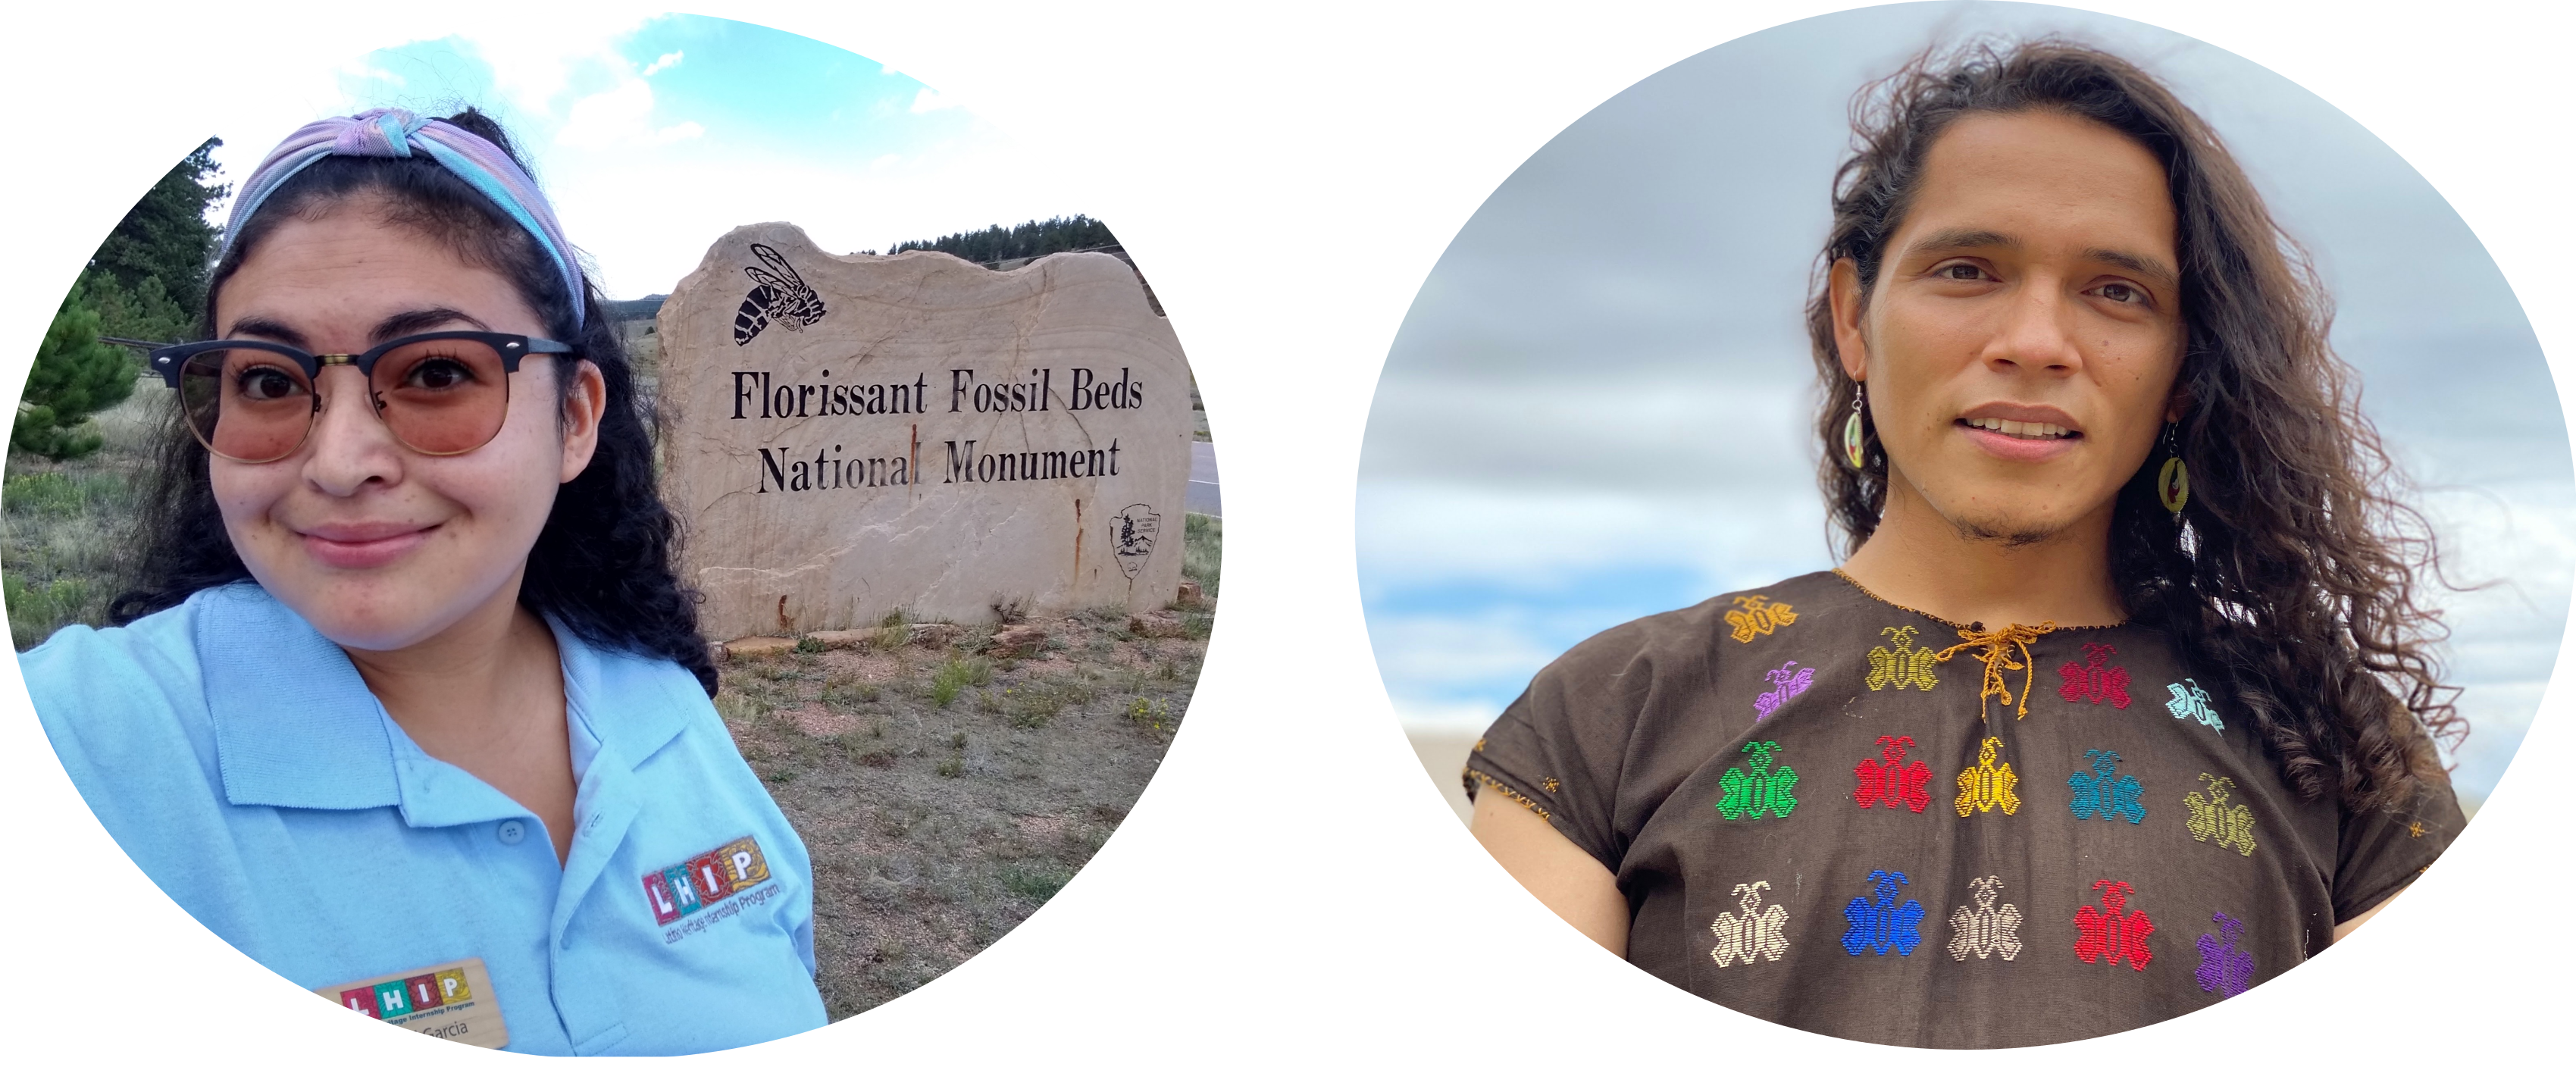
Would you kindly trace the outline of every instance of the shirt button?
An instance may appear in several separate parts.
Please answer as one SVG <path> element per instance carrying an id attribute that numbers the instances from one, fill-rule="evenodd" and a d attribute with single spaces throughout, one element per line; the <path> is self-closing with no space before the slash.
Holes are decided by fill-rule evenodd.
<path id="1" fill-rule="evenodd" d="M 521 842 L 526 835 L 526 828 L 520 820 L 513 819 L 503 821 L 498 825 L 496 833 L 497 838 L 503 845 L 515 845 Z"/>

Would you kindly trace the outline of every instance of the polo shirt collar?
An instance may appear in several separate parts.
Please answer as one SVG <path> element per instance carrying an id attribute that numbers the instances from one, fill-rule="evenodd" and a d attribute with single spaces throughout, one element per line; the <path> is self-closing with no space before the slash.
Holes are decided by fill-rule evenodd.
<path id="1" fill-rule="evenodd" d="M 254 584 L 235 584 L 205 591 L 198 598 L 194 626 L 219 766 L 227 800 L 234 804 L 345 810 L 392 806 L 402 801 L 389 730 L 397 730 L 344 652 L 293 611 Z"/>
<path id="2" fill-rule="evenodd" d="M 244 583 L 208 590 L 197 599 L 196 633 L 218 760 L 227 800 L 235 804 L 337 810 L 400 806 L 409 825 L 450 825 L 526 815 L 525 810 L 482 781 L 423 752 L 386 713 L 342 649 L 256 584 Z M 605 755 L 621 772 L 630 771 L 681 734 L 689 716 L 670 707 L 704 695 L 682 669 L 596 648 L 549 616 L 562 664 L 575 774 L 587 779 Z"/>

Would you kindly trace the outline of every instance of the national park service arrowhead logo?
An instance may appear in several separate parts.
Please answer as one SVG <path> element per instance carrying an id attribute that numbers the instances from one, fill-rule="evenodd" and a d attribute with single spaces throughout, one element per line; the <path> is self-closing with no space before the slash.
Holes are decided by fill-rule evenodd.
<path id="1" fill-rule="evenodd" d="M 1159 516 L 1151 506 L 1139 503 L 1127 506 L 1113 516 L 1112 525 L 1115 555 L 1122 570 L 1131 581 L 1140 575 L 1155 545 L 1159 528 Z"/>

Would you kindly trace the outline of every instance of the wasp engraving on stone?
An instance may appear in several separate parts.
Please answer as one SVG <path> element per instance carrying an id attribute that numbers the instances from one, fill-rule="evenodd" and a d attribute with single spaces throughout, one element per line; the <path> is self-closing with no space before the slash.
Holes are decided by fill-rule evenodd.
<path id="1" fill-rule="evenodd" d="M 1776 962 L 1785 954 L 1789 945 L 1784 933 L 1787 915 L 1784 907 L 1776 902 L 1763 908 L 1761 891 L 1771 888 L 1767 880 L 1734 886 L 1741 912 L 1718 914 L 1710 927 L 1717 939 L 1711 955 L 1720 969 L 1735 964 L 1752 964 L 1758 955 L 1764 960 Z"/>
<path id="2" fill-rule="evenodd" d="M 827 313 L 819 293 L 805 283 L 780 252 L 756 241 L 749 246 L 756 258 L 768 268 L 746 267 L 745 272 L 755 283 L 740 306 L 734 322 L 734 337 L 738 345 L 745 345 L 773 323 L 795 332 L 820 321 Z"/>
<path id="3" fill-rule="evenodd" d="M 1871 666 L 1864 682 L 1874 692 L 1892 685 L 1900 690 L 1911 684 L 1921 690 L 1930 691 L 1938 681 L 1933 669 L 1935 650 L 1914 648 L 1915 627 L 1908 626 L 1884 628 L 1881 633 L 1889 638 L 1892 646 L 1874 646 L 1866 653 Z"/>
<path id="4" fill-rule="evenodd" d="M 2015 905 L 2008 903 L 1997 906 L 1996 900 L 2001 882 L 2000 875 L 1971 879 L 1974 908 L 1964 905 L 1958 907 L 1950 920 L 1955 933 L 1947 949 L 1955 961 L 1964 961 L 1972 953 L 1981 960 L 1992 954 L 2011 962 L 2023 946 L 2017 931 L 2023 917 Z"/>

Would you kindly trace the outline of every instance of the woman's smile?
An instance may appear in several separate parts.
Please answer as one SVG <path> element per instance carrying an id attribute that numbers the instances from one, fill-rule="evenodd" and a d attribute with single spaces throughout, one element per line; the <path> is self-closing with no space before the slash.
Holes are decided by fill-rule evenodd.
<path id="1" fill-rule="evenodd" d="M 415 552 L 430 539 L 440 525 L 377 521 L 346 521 L 290 528 L 308 555 L 321 564 L 342 569 L 371 569 L 389 565 Z"/>

